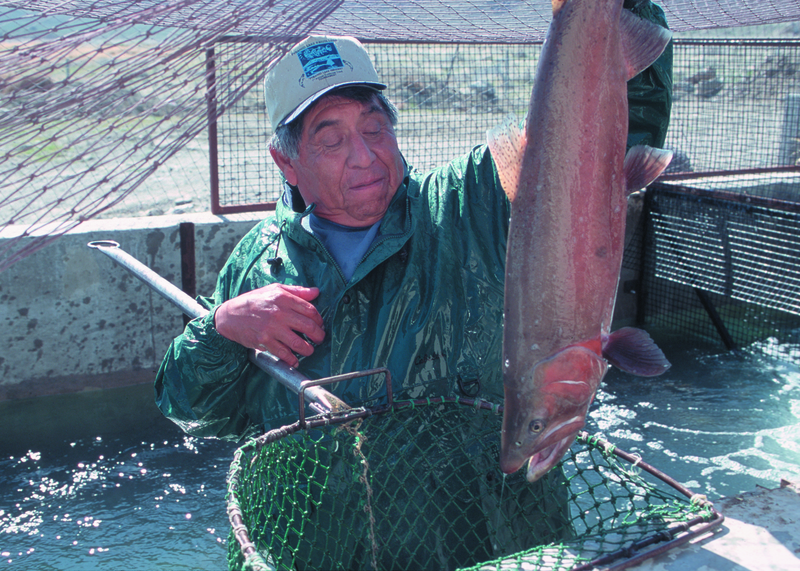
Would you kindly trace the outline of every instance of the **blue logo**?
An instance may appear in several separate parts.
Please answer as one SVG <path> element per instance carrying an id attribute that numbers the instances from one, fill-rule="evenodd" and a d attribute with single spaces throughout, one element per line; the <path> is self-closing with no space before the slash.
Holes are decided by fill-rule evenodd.
<path id="1" fill-rule="evenodd" d="M 334 72 L 343 68 L 344 64 L 333 42 L 327 42 L 313 45 L 298 52 L 298 57 L 303 68 L 306 77 L 311 78 L 325 72 Z"/>

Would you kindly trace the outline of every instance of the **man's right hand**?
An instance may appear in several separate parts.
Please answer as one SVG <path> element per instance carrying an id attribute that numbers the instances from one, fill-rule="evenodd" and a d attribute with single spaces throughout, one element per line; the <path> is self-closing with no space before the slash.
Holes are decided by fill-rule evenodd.
<path id="1" fill-rule="evenodd" d="M 300 335 L 304 335 L 316 345 L 324 340 L 323 320 L 315 307 L 310 302 L 320 294 L 318 288 L 285 285 L 275 283 L 246 293 L 225 302 L 215 312 L 215 327 L 221 335 L 246 347 L 266 351 L 293 367 L 297 366 L 299 362 L 295 354 L 310 356 L 313 352 L 315 347 Z"/>

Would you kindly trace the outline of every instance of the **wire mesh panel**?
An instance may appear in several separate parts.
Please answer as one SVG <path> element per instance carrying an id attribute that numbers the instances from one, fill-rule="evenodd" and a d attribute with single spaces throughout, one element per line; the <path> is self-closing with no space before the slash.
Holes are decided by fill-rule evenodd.
<path id="1" fill-rule="evenodd" d="M 368 46 L 379 74 L 388 86 L 387 95 L 399 107 L 400 115 L 397 136 L 401 150 L 411 165 L 421 170 L 427 170 L 441 165 L 485 141 L 487 130 L 496 126 L 509 113 L 521 118 L 526 114 L 541 45 L 477 44 L 373 44 Z"/>
<path id="2" fill-rule="evenodd" d="M 398 108 L 400 120 L 396 130 L 399 147 L 411 166 L 424 170 L 434 168 L 484 142 L 486 131 L 499 123 L 507 113 L 513 113 L 521 118 L 527 111 L 540 44 L 373 44 L 366 45 L 380 77 L 388 86 L 386 94 Z M 216 123 L 219 181 L 218 202 L 211 206 L 218 212 L 232 212 L 252 209 L 264 202 L 277 200 L 284 188 L 280 172 L 269 155 L 266 144 L 272 133 L 266 114 L 262 87 L 247 93 L 239 104 L 230 108 Z M 244 51 L 241 46 L 257 42 L 252 38 L 230 38 L 214 47 L 218 74 L 225 74 L 228 66 L 241 67 L 241 53 L 253 54 L 255 50 Z"/>
<path id="3" fill-rule="evenodd" d="M 683 178 L 701 173 L 773 172 L 777 182 L 785 169 L 799 169 L 800 150 L 800 41 L 686 40 L 674 42 L 674 100 L 670 126 L 665 146 L 677 152 L 665 178 Z M 398 143 L 409 164 L 423 171 L 443 164 L 484 141 L 486 131 L 500 123 L 508 113 L 525 116 L 542 43 L 521 44 L 429 43 L 368 43 L 367 48 L 383 81 L 388 85 L 387 95 L 399 107 Z M 278 198 L 282 190 L 280 174 L 264 147 L 271 132 L 264 109 L 263 89 L 253 90 L 219 122 L 220 186 L 219 211 L 235 211 Z M 216 47 L 216 58 L 222 74 L 228 61 L 238 61 L 241 45 L 253 40 L 230 38 Z"/>
<path id="4" fill-rule="evenodd" d="M 207 53 L 207 64 L 215 76 L 228 77 L 237 73 L 239 79 L 235 83 L 219 84 L 213 82 L 214 96 L 209 98 L 209 115 L 216 119 L 210 122 L 209 136 L 214 153 L 210 156 L 212 189 L 211 206 L 214 213 L 248 210 L 263 210 L 276 201 L 281 190 L 281 181 L 267 149 L 267 144 L 271 131 L 266 116 L 263 90 L 260 86 L 244 94 L 238 103 L 221 115 L 215 106 L 217 99 L 230 99 L 229 92 L 239 90 L 253 82 L 251 71 L 254 60 L 275 58 L 269 49 L 270 44 L 254 41 L 223 41 Z"/>
<path id="5" fill-rule="evenodd" d="M 761 340 L 773 345 L 775 351 L 785 351 L 786 345 L 800 342 L 800 204 L 746 198 L 719 190 L 711 192 L 659 183 L 648 190 L 642 291 L 644 319 L 647 323 L 726 342 L 731 347 L 742 347 Z M 800 358 L 778 352 L 775 356 Z"/>
<path id="6" fill-rule="evenodd" d="M 678 152 L 667 173 L 740 171 L 798 166 L 800 143 L 800 40 L 684 40 L 676 42 L 673 63 L 674 99 L 666 145 Z"/>
<path id="7" fill-rule="evenodd" d="M 669 540 L 695 525 L 714 521 L 719 517 L 709 505 L 700 503 L 616 459 L 610 446 L 584 436 L 559 467 L 531 485 L 520 472 L 504 479 L 499 469 L 500 408 L 469 399 L 439 399 L 396 404 L 393 410 L 365 418 L 362 423 L 299 432 L 299 424 L 289 429 L 280 429 L 248 443 L 238 450 L 229 475 L 228 511 L 234 524 L 229 542 L 230 568 L 273 569 L 569 569 L 604 556 L 608 561 L 631 556 L 647 544 Z"/>

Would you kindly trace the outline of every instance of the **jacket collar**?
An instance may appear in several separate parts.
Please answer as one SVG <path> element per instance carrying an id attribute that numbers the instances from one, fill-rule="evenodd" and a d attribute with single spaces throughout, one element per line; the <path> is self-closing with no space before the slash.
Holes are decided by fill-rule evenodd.
<path id="1" fill-rule="evenodd" d="M 402 182 L 389 205 L 381 223 L 381 235 L 393 235 L 402 234 L 408 230 L 407 226 L 410 222 L 408 218 L 408 209 L 407 205 L 408 189 L 410 178 L 410 169 L 404 158 L 405 171 Z M 315 204 L 306 205 L 298 189 L 284 181 L 284 193 L 276 205 L 276 217 L 279 224 L 285 222 L 291 227 L 296 225 L 299 229 L 302 223 L 302 219 L 310 214 L 314 210 Z"/>

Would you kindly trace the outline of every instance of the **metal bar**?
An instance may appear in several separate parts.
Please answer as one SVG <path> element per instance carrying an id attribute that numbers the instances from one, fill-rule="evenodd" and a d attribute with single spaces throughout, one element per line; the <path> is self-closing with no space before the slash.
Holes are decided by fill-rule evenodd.
<path id="1" fill-rule="evenodd" d="M 649 187 L 644 194 L 644 199 L 642 209 L 642 219 L 641 224 L 642 230 L 640 250 L 638 281 L 636 292 L 636 324 L 640 327 L 644 325 L 646 321 L 647 299 L 648 293 L 647 289 L 646 274 L 648 269 L 649 255 L 649 247 L 651 216 L 654 199 L 654 191 Z"/>
<path id="2" fill-rule="evenodd" d="M 192 319 L 206 315 L 208 311 L 179 288 L 153 271 L 135 258 L 120 248 L 117 242 L 111 240 L 92 241 L 87 245 L 104 253 L 145 283 L 161 296 L 176 306 Z M 274 378 L 295 394 L 299 394 L 303 384 L 308 378 L 267 352 L 250 350 L 249 355 L 250 362 Z M 320 414 L 347 410 L 351 408 L 340 399 L 322 388 L 312 387 L 305 391 L 310 401 L 309 406 Z"/>
<path id="3" fill-rule="evenodd" d="M 658 177 L 657 182 L 715 178 L 729 176 L 767 174 L 796 173 L 800 174 L 800 166 L 793 166 L 781 166 L 735 169 L 705 171 L 693 172 L 690 171 L 664 174 Z"/>
<path id="4" fill-rule="evenodd" d="M 708 190 L 695 187 L 667 182 L 661 183 L 660 179 L 647 189 L 650 190 L 694 197 L 701 201 L 712 202 L 727 202 L 739 204 L 745 207 L 758 207 L 794 213 L 800 212 L 800 202 L 792 202 L 779 199 L 749 195 L 739 192 L 723 190 Z"/>
<path id="5" fill-rule="evenodd" d="M 195 232 L 194 223 L 190 222 L 182 222 L 179 226 L 181 261 L 181 283 L 182 291 L 193 298 L 196 297 L 196 270 L 195 247 Z M 188 324 L 189 316 L 184 314 L 184 326 Z"/>
<path id="6" fill-rule="evenodd" d="M 213 214 L 219 214 L 219 176 L 218 153 L 217 110 L 216 71 L 215 51 L 213 47 L 206 50 L 206 92 L 207 114 L 209 146 L 210 190 L 210 198 L 211 210 Z"/>
<path id="7" fill-rule="evenodd" d="M 272 211 L 276 209 L 277 201 L 269 201 L 271 202 L 254 203 L 231 205 L 221 205 L 217 203 L 217 207 L 213 214 L 220 215 L 249 212 Z"/>
<path id="8" fill-rule="evenodd" d="M 778 39 L 760 39 L 705 38 L 701 39 L 672 39 L 674 46 L 713 46 L 780 47 L 800 45 L 800 40 L 792 38 Z M 287 43 L 291 45 L 301 40 L 306 36 L 300 35 L 268 36 L 242 35 L 244 36 L 226 35 L 214 40 L 219 43 L 235 43 L 246 42 L 276 44 Z M 445 41 L 433 39 L 415 40 L 411 39 L 371 38 L 360 37 L 359 41 L 363 44 L 436 44 L 440 45 L 463 44 L 468 44 L 471 42 L 455 41 Z M 529 41 L 490 41 L 480 42 L 484 44 L 518 46 L 541 45 L 545 42 L 542 38 Z"/>
<path id="9" fill-rule="evenodd" d="M 737 348 L 736 344 L 726 327 L 721 317 L 717 311 L 707 293 L 699 288 L 695 287 L 693 289 L 718 332 L 724 344 L 729 351 L 735 351 Z"/>
<path id="10" fill-rule="evenodd" d="M 704 518 L 696 518 L 673 530 L 664 532 L 656 536 L 652 536 L 626 549 L 622 550 L 600 559 L 593 561 L 587 566 L 576 567 L 571 571 L 594 570 L 601 568 L 605 571 L 620 571 L 639 564 L 646 560 L 657 556 L 703 535 L 721 526 L 724 521 L 724 516 L 712 508 L 714 519 L 698 527 L 693 527 L 703 522 Z M 608 567 L 597 567 L 606 563 L 613 555 L 615 558 L 626 557 L 629 559 Z M 659 542 L 660 541 L 667 541 L 657 547 L 640 553 L 635 553 L 640 549 Z M 685 535 L 677 536 L 682 531 L 686 531 Z"/>
<path id="11" fill-rule="evenodd" d="M 368 370 L 342 374 L 315 380 L 308 380 L 303 382 L 298 393 L 299 399 L 299 421 L 301 427 L 305 427 L 304 400 L 305 393 L 317 387 L 351 379 L 380 374 L 384 373 L 387 391 L 387 398 L 388 406 L 392 408 L 393 402 L 393 396 L 391 378 L 391 374 L 389 370 L 385 368 L 378 368 Z"/>
<path id="12" fill-rule="evenodd" d="M 796 46 L 800 45 L 800 40 L 793 38 L 778 39 L 760 38 L 749 39 L 723 38 L 704 38 L 702 39 L 674 39 L 673 41 L 676 46 L 686 46 L 690 45 L 699 46 L 725 46 L 770 47 Z"/>

